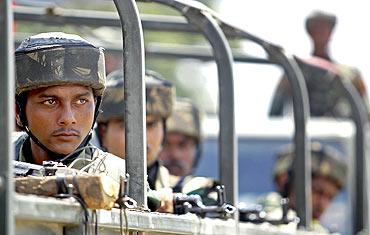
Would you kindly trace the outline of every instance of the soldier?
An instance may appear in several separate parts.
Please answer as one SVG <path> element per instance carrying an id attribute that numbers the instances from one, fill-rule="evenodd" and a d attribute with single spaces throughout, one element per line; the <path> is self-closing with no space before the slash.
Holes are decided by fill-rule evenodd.
<path id="1" fill-rule="evenodd" d="M 125 173 L 124 160 L 113 155 L 102 151 L 90 144 L 91 132 L 99 112 L 99 107 L 105 86 L 105 75 L 104 54 L 102 49 L 96 47 L 87 41 L 76 35 L 61 33 L 43 33 L 25 39 L 15 51 L 16 65 L 16 122 L 26 133 L 18 138 L 15 142 L 16 154 L 16 160 L 42 165 L 44 161 L 56 161 L 69 165 L 73 163 L 73 167 L 78 169 L 85 168 L 87 172 L 107 175 L 119 183 L 119 176 Z M 103 163 L 104 168 L 100 167 Z"/>
<path id="2" fill-rule="evenodd" d="M 312 228 L 316 230 L 321 230 L 325 231 L 326 229 L 320 225 L 319 220 L 321 216 L 329 206 L 332 201 L 338 193 L 345 185 L 347 171 L 347 167 L 343 157 L 338 151 L 331 147 L 325 146 L 318 142 L 313 142 L 311 145 L 312 167 L 312 218 L 313 216 Z M 292 172 L 293 154 L 291 146 L 288 146 L 279 153 L 274 166 L 273 173 L 273 178 L 278 191 L 281 196 L 277 196 L 277 194 L 270 194 L 262 203 L 268 213 L 273 213 L 275 209 L 280 207 L 279 204 L 281 197 L 289 198 L 289 207 L 294 210 L 294 190 L 292 190 L 294 177 L 293 177 Z"/>
<path id="3" fill-rule="evenodd" d="M 162 79 L 160 75 L 151 71 L 147 71 L 145 76 L 146 94 L 146 112 L 147 134 L 147 153 L 148 179 L 150 188 L 155 189 L 169 187 L 169 174 L 167 169 L 158 162 L 158 155 L 161 149 L 164 138 L 165 121 L 172 111 L 173 99 L 175 91 L 170 82 Z M 125 157 L 124 123 L 123 117 L 124 107 L 124 99 L 123 88 L 124 84 L 122 71 L 115 71 L 108 76 L 107 90 L 103 99 L 102 108 L 103 113 L 98 119 L 97 132 L 101 146 L 108 151 L 121 157 Z"/>
<path id="4" fill-rule="evenodd" d="M 162 163 L 170 170 L 170 182 L 174 192 L 179 192 L 187 194 L 197 194 L 201 196 L 204 204 L 209 205 L 214 205 L 217 199 L 214 192 L 216 187 L 221 184 L 210 178 L 202 177 L 196 177 L 192 175 L 201 157 L 201 128 L 200 111 L 190 100 L 183 98 L 177 98 L 172 115 L 167 119 L 166 128 L 165 142 L 159 158 Z"/>
<path id="5" fill-rule="evenodd" d="M 305 61 L 310 64 L 314 64 L 319 66 L 328 70 L 334 70 L 337 75 L 345 80 L 350 80 L 363 99 L 365 107 L 369 110 L 369 105 L 365 83 L 358 69 L 337 62 L 332 59 L 329 53 L 329 45 L 334 28 L 337 20 L 335 15 L 320 11 L 314 11 L 306 18 L 305 27 L 313 45 L 312 58 Z M 305 77 L 310 101 L 310 111 L 312 116 L 320 116 L 343 117 L 347 118 L 351 116 L 350 110 L 348 102 L 343 97 L 343 91 L 333 89 L 331 83 L 330 78 L 326 79 L 316 76 L 315 71 L 307 70 L 302 72 Z M 270 115 L 275 116 L 279 116 L 284 115 L 290 112 L 291 100 L 291 89 L 287 79 L 284 76 L 279 83 L 275 92 L 272 104 L 270 110 Z M 337 97 L 338 93 L 341 97 Z"/>
<path id="6" fill-rule="evenodd" d="M 149 194 L 149 199 L 153 197 L 161 199 L 163 205 L 156 211 L 165 212 L 172 212 L 172 190 L 170 187 L 168 170 L 158 161 L 158 155 L 161 149 L 164 138 L 165 121 L 172 111 L 173 99 L 175 91 L 171 83 L 161 78 L 160 75 L 151 71 L 147 71 L 145 76 L 146 94 L 146 113 L 147 135 L 147 165 L 148 181 L 150 189 Z M 123 90 L 124 84 L 124 80 L 122 72 L 117 70 L 108 75 L 107 89 L 104 96 L 102 104 L 102 109 L 103 113 L 99 116 L 96 130 L 97 138 L 93 141 L 107 151 L 123 158 L 125 155 L 124 118 L 124 95 Z M 155 207 L 151 205 L 152 200 L 148 200 L 150 209 Z"/>
<path id="7" fill-rule="evenodd" d="M 166 134 L 164 146 L 160 154 L 160 160 L 173 176 L 186 176 L 192 174 L 194 169 L 196 166 L 200 156 L 201 133 L 200 128 L 200 114 L 199 110 L 190 100 L 178 98 L 175 103 L 174 110 L 171 116 L 167 119 L 166 126 Z"/>

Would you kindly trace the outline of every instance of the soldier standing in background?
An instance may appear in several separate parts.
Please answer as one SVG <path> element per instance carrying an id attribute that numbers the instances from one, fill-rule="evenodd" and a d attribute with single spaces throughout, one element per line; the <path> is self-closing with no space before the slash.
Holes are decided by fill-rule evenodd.
<path id="1" fill-rule="evenodd" d="M 358 69 L 347 65 L 341 64 L 332 59 L 329 52 L 329 48 L 331 37 L 337 21 L 336 15 L 320 11 L 313 11 L 306 19 L 305 28 L 312 42 L 313 47 L 312 58 L 305 61 L 311 64 L 315 64 L 323 68 L 334 71 L 339 77 L 345 80 L 349 80 L 360 94 L 369 113 L 369 105 L 366 86 L 362 77 Z M 324 94 L 330 92 L 331 87 L 326 85 L 324 81 L 320 81 L 321 78 L 312 78 L 313 72 L 303 70 L 306 81 L 310 100 L 310 108 L 311 116 L 322 116 L 345 117 L 350 117 L 350 111 L 347 102 L 340 101 L 336 102 L 327 101 L 325 98 L 329 98 Z M 286 77 L 284 76 L 279 83 L 275 92 L 270 111 L 270 116 L 281 116 L 290 113 L 291 95 L 290 86 Z M 338 95 L 339 94 L 344 92 L 337 91 Z M 325 105 L 331 102 L 331 105 Z M 342 104 L 337 103 L 342 102 Z"/>
<path id="2" fill-rule="evenodd" d="M 41 165 L 46 161 L 54 161 L 69 165 L 73 164 L 73 168 L 82 169 L 90 173 L 106 174 L 118 183 L 120 175 L 125 175 L 125 164 L 124 160 L 113 155 L 102 151 L 90 144 L 91 132 L 99 112 L 98 112 L 105 85 L 105 70 L 103 50 L 95 46 L 76 35 L 61 33 L 43 33 L 25 39 L 15 51 L 16 65 L 16 122 L 26 133 L 17 138 L 15 142 L 15 160 Z M 101 163 L 105 165 L 104 169 L 100 168 Z"/>

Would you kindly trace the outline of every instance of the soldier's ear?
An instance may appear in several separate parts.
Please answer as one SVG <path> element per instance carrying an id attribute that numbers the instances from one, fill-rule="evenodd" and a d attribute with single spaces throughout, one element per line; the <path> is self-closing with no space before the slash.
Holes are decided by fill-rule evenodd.
<path id="1" fill-rule="evenodd" d="M 17 104 L 15 106 L 15 112 L 16 116 L 15 114 L 16 121 L 16 125 L 20 127 L 23 127 L 20 116 L 20 110 Z"/>

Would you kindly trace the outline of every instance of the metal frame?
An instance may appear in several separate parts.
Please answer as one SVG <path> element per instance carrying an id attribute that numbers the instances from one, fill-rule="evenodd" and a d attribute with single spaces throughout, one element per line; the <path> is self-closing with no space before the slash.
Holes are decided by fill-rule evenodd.
<path id="1" fill-rule="evenodd" d="M 4 0 L 0 2 L 0 79 L 1 83 L 0 90 L 0 108 L 1 112 L 0 119 L 0 157 L 1 161 L 0 168 L 0 234 L 5 234 L 10 235 L 14 234 L 14 218 L 12 208 L 14 189 L 12 181 L 13 176 L 12 165 L 12 161 L 14 154 L 13 146 L 11 142 L 11 135 L 14 125 L 14 66 L 13 43 L 13 34 L 12 30 L 13 24 L 11 1 L 9 0 Z"/>
<path id="2" fill-rule="evenodd" d="M 207 38 L 212 47 L 218 71 L 219 93 L 219 118 L 220 122 L 219 143 L 219 162 L 220 182 L 225 185 L 226 195 L 226 200 L 234 205 L 238 201 L 237 168 L 237 160 L 235 132 L 234 121 L 234 98 L 232 57 L 231 50 L 226 38 L 217 22 L 210 13 L 212 11 L 204 5 L 198 2 L 183 0 L 152 0 L 151 2 L 161 3 L 176 9 L 187 19 L 189 23 L 197 27 L 202 34 Z"/>
<path id="3" fill-rule="evenodd" d="M 296 158 L 295 157 L 293 164 L 294 184 L 296 199 L 296 210 L 297 214 L 300 219 L 299 225 L 308 228 L 311 224 L 312 216 L 311 193 L 311 155 L 308 149 L 309 138 L 307 136 L 306 130 L 307 120 L 309 116 L 309 103 L 308 94 L 303 75 L 297 64 L 292 56 L 288 55 L 279 47 L 261 39 L 243 30 L 224 22 L 223 23 L 219 18 L 222 29 L 229 35 L 249 40 L 261 46 L 267 53 L 271 61 L 283 67 L 287 76 L 287 78 L 292 88 L 293 108 L 294 124 L 295 128 L 294 135 L 295 156 L 301 156 Z"/>
<path id="4" fill-rule="evenodd" d="M 126 171 L 130 174 L 129 195 L 136 200 L 139 206 L 147 209 L 147 172 L 146 143 L 146 127 L 145 90 L 144 76 L 145 72 L 143 34 L 137 6 L 134 0 L 114 0 L 118 12 L 120 17 L 123 37 L 123 58 L 124 80 L 125 112 L 124 118 L 125 122 L 126 156 Z"/>
<path id="5" fill-rule="evenodd" d="M 342 79 L 337 79 L 344 91 L 344 93 L 350 104 L 352 112 L 352 118 L 356 128 L 355 137 L 355 143 L 354 154 L 355 158 L 353 164 L 348 165 L 353 167 L 351 169 L 354 174 L 351 184 L 353 192 L 352 201 L 352 212 L 354 217 L 353 222 L 353 233 L 356 234 L 364 233 L 369 234 L 369 209 L 367 181 L 367 170 L 368 159 L 366 149 L 366 134 L 369 130 L 368 114 L 366 111 L 366 107 L 359 93 L 350 81 L 346 81 Z"/>

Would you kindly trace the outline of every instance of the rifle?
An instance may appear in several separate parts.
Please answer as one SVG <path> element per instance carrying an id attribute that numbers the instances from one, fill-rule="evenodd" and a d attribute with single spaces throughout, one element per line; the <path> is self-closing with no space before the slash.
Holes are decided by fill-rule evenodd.
<path id="1" fill-rule="evenodd" d="M 264 208 L 260 205 L 254 205 L 247 207 L 240 208 L 238 209 L 239 213 L 239 220 L 245 222 L 249 222 L 257 224 L 267 222 L 274 225 L 288 224 L 292 222 L 297 223 L 298 225 L 299 219 L 298 217 L 290 218 L 288 218 L 289 204 L 289 199 L 287 198 L 283 198 L 280 202 L 281 207 L 282 211 L 282 217 L 279 219 L 274 220 L 272 219 L 268 219 L 267 216 L 267 212 L 262 209 Z"/>
<path id="2" fill-rule="evenodd" d="M 203 218 L 206 217 L 227 219 L 232 217 L 236 211 L 235 207 L 225 202 L 225 197 L 224 186 L 217 186 L 216 191 L 218 196 L 217 201 L 217 205 L 208 206 L 204 205 L 202 200 L 200 196 L 195 194 L 189 195 L 184 194 L 180 193 L 175 194 L 174 203 L 174 214 L 180 214 L 193 213 L 198 215 Z"/>
<path id="3" fill-rule="evenodd" d="M 13 163 L 14 169 L 14 175 L 15 177 L 36 176 L 51 176 L 55 175 L 57 171 L 61 171 L 65 174 L 76 174 L 76 170 L 75 169 L 67 168 L 67 166 L 61 163 L 53 161 L 44 161 L 42 165 L 33 164 L 24 162 L 16 161 L 14 159 Z"/>

